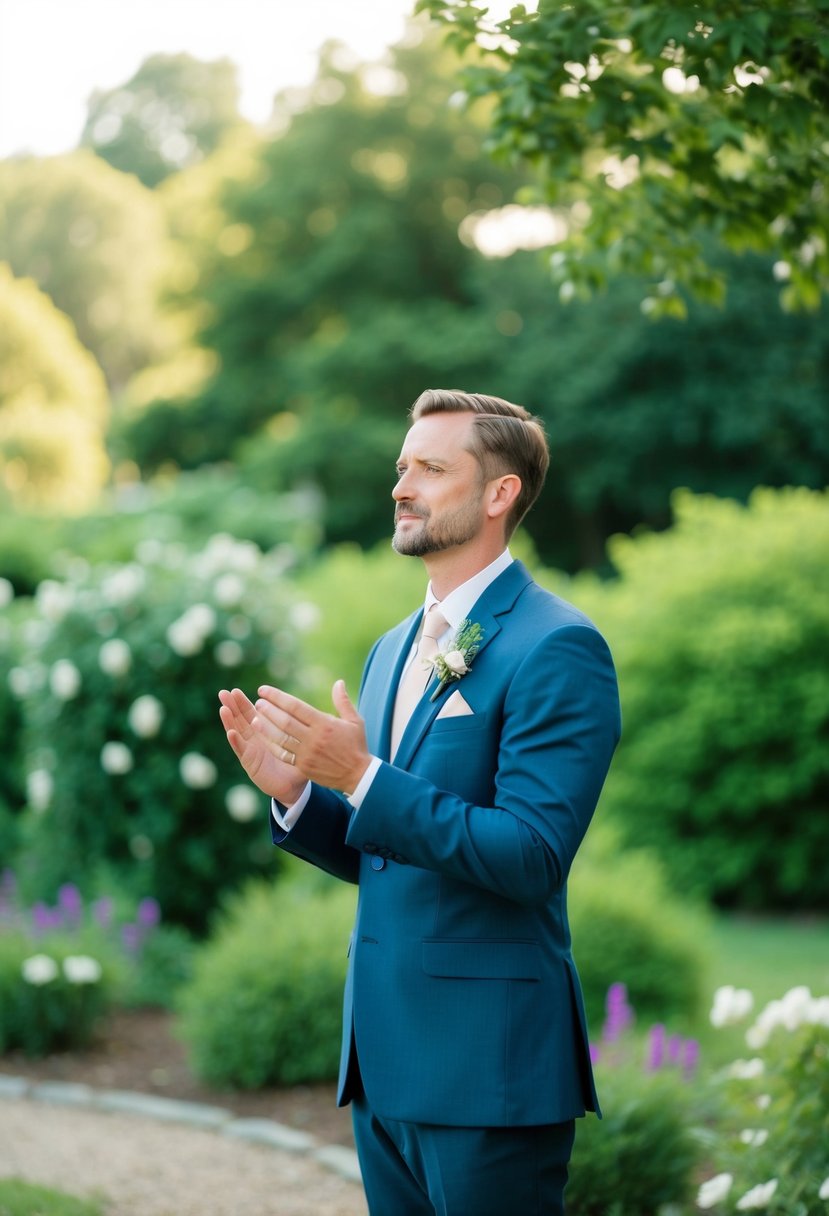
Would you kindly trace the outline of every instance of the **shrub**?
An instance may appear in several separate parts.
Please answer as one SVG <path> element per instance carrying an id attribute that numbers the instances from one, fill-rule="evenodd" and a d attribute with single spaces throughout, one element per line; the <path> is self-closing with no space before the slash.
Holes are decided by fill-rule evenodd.
<path id="1" fill-rule="evenodd" d="M 814 999 L 807 987 L 797 987 L 764 1008 L 745 1035 L 751 1058 L 736 1060 L 719 1075 L 718 1083 L 727 1102 L 728 1115 L 711 1139 L 712 1170 L 719 1170 L 704 1182 L 697 1196 L 697 1207 L 722 1215 L 759 1208 L 770 1216 L 824 1216 L 829 1195 L 829 995 Z M 716 1025 L 729 1024 L 729 1007 L 737 1020 L 751 1003 L 751 993 L 727 988 L 718 991 L 711 1017 Z"/>
<path id="2" fill-rule="evenodd" d="M 9 580 L 0 576 L 0 679 L 0 737 L 3 741 L 3 762 L 0 766 L 0 858 L 10 858 L 16 848 L 17 817 L 24 803 L 20 748 L 21 727 L 20 709 L 7 679 L 7 673 L 15 667 L 17 656 L 16 620 L 19 614 L 19 607 L 13 600 L 13 589 Z"/>
<path id="3" fill-rule="evenodd" d="M 65 940 L 57 936 L 45 938 L 39 949 L 35 949 L 23 933 L 0 933 L 0 1051 L 22 1049 L 27 1055 L 40 1056 L 58 1050 L 81 1047 L 88 1043 L 98 1020 L 110 1005 L 114 979 L 111 960 L 102 955 L 79 954 L 72 951 Z"/>
<path id="4" fill-rule="evenodd" d="M 194 1070 L 208 1083 L 246 1088 L 327 1080 L 336 1077 L 340 1050 L 343 984 L 346 970 L 346 949 L 354 912 L 354 890 L 344 885 L 281 879 L 275 887 L 257 881 L 230 901 L 212 940 L 201 948 L 196 958 L 192 982 L 181 991 L 181 1034 L 188 1044 Z"/>
<path id="5" fill-rule="evenodd" d="M 138 548 L 136 563 L 91 568 L 75 558 L 62 582 L 48 581 L 39 585 L 33 615 L 24 628 L 25 657 L 12 676 L 22 700 L 29 807 L 22 817 L 20 875 L 29 897 L 52 898 L 59 885 L 71 880 L 89 891 L 95 871 L 105 862 L 120 887 L 137 897 L 156 896 L 166 918 L 202 930 L 220 892 L 273 862 L 265 818 L 266 802 L 247 784 L 224 737 L 218 717 L 217 689 L 234 684 L 253 690 L 266 678 L 303 690 L 296 679 L 297 608 L 283 578 L 290 554 L 281 550 L 264 555 L 254 546 L 217 534 L 203 551 L 191 554 L 179 546 L 148 542 Z"/>
<path id="6" fill-rule="evenodd" d="M 20 1179 L 12 1178 L 0 1179 L 0 1216 L 65 1216 L 103 1216 L 103 1208 L 101 1202 L 85 1198 L 81 1199 L 56 1190 L 29 1183 Z"/>
<path id="7" fill-rule="evenodd" d="M 708 923 L 704 910 L 673 895 L 655 858 L 640 851 L 624 853 L 614 846 L 614 834 L 596 825 L 588 836 L 588 842 L 573 868 L 570 881 L 569 906 L 573 944 L 591 1027 L 599 1024 L 606 992 L 624 977 L 634 1006 L 646 1018 L 676 1019 L 686 1025 L 700 1011 L 703 999 L 706 966 L 705 945 Z"/>
<path id="8" fill-rule="evenodd" d="M 747 506 L 682 493 L 675 498 L 676 526 L 666 533 L 615 539 L 611 552 L 621 578 L 600 591 L 585 582 L 573 593 L 607 634 L 618 665 L 623 713 L 623 734 L 602 801 L 603 811 L 619 823 L 628 842 L 657 849 L 677 890 L 712 896 L 719 904 L 755 908 L 829 908 L 824 859 L 829 847 L 829 748 L 829 669 L 825 661 L 829 632 L 829 498 L 806 490 L 757 490 Z"/>

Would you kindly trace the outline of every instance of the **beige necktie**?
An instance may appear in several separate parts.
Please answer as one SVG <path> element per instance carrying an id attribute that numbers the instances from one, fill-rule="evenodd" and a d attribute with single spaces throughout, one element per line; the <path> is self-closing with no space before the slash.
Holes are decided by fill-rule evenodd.
<path id="1" fill-rule="evenodd" d="M 438 652 L 437 640 L 449 627 L 437 604 L 426 614 L 417 648 L 408 667 L 400 680 L 394 709 L 391 740 L 391 757 L 395 755 L 401 738 L 412 712 L 422 696 L 434 670 L 425 661 L 434 657 Z"/>

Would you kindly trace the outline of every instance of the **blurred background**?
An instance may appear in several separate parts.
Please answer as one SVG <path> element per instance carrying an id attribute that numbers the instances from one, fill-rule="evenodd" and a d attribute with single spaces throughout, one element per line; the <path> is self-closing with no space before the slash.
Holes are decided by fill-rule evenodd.
<path id="1" fill-rule="evenodd" d="M 677 1073 L 723 1064 L 739 1040 L 713 1033 L 709 995 L 722 984 L 751 989 L 758 1009 L 790 988 L 829 992 L 829 671 L 829 327 L 826 309 L 829 134 L 825 13 L 737 4 L 696 21 L 646 5 L 509 7 L 392 0 L 143 4 L 133 11 L 96 0 L 0 0 L 0 870 L 0 1050 L 76 1048 L 104 1009 L 173 1006 L 187 1027 L 196 1068 L 215 1082 L 255 1085 L 330 1078 L 350 895 L 293 872 L 269 847 L 266 807 L 243 782 L 218 725 L 216 689 L 274 679 L 328 709 L 331 681 L 344 674 L 353 693 L 371 641 L 419 602 L 423 571 L 390 552 L 392 476 L 409 406 L 425 386 L 462 387 L 518 400 L 544 420 L 553 452 L 549 482 L 513 546 L 541 582 L 585 608 L 607 635 L 619 667 L 625 734 L 572 883 L 575 944 L 596 1039 L 633 1033 L 632 1053 L 658 1051 L 647 1027 L 673 1027 Z M 74 995 L 66 975 L 24 983 L 20 966 L 36 949 L 59 961 L 82 946 L 102 964 L 100 1008 L 40 1022 L 31 1012 Z M 273 1023 L 267 1060 L 244 1057 L 238 1007 L 220 997 L 233 987 L 257 992 Z M 306 900 L 308 933 L 288 960 L 262 926 Z M 713 1168 L 711 1147 L 686 1157 L 672 1202 Z M 283 1076 L 281 1042 L 319 1021 L 300 1066 Z M 825 1007 L 804 1006 L 795 1023 L 828 1021 Z M 676 1135 L 714 1117 L 697 1104 Z M 657 1211 L 639 1193 L 619 1213 Z"/>

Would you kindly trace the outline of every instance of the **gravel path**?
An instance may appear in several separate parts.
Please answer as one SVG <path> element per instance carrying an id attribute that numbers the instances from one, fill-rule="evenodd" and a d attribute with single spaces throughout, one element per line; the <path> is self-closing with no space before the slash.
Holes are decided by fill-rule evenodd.
<path id="1" fill-rule="evenodd" d="M 0 1099 L 0 1176 L 14 1176 L 81 1195 L 97 1194 L 105 1200 L 106 1216 L 367 1216 L 361 1186 L 332 1172 L 312 1156 L 238 1140 L 216 1130 L 202 1130 L 134 1115 L 50 1105 L 25 1098 Z"/>

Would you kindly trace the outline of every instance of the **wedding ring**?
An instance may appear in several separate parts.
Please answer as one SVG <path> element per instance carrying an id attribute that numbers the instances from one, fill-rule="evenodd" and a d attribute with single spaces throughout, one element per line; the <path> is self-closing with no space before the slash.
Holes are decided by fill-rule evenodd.
<path id="1" fill-rule="evenodd" d="M 283 754 L 285 761 L 289 764 L 293 766 L 296 762 L 296 754 L 287 750 L 283 748 Z"/>

